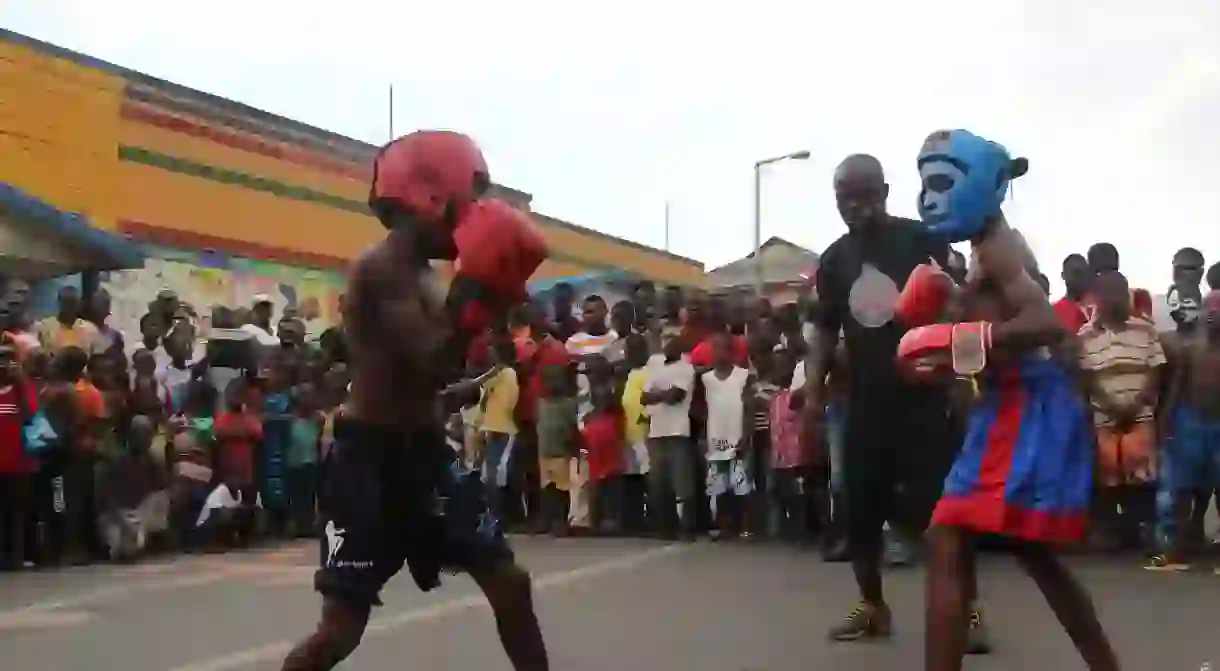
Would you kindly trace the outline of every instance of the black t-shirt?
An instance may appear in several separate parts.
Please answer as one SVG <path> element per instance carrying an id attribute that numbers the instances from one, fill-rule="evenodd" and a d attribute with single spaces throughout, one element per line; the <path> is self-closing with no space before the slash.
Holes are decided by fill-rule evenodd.
<path id="1" fill-rule="evenodd" d="M 857 234 L 847 233 L 830 245 L 820 258 L 816 284 L 819 302 L 819 327 L 834 332 L 842 330 L 847 352 L 848 373 L 853 397 L 879 400 L 887 398 L 912 400 L 940 396 L 927 386 L 912 387 L 899 376 L 895 362 L 898 342 L 906 329 L 894 320 L 894 307 L 897 296 L 916 266 L 933 258 L 943 267 L 948 263 L 948 244 L 933 237 L 918 221 L 892 217 L 887 228 L 871 241 L 867 241 Z"/>

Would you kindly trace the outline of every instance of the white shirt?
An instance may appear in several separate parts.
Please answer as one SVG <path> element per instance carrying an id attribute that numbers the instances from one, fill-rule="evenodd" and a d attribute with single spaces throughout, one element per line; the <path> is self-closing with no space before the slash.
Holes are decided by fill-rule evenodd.
<path id="1" fill-rule="evenodd" d="M 609 356 L 608 349 L 617 341 L 618 335 L 611 330 L 601 335 L 592 335 L 586 332 L 580 332 L 573 335 L 566 341 L 565 346 L 570 355 L 577 357 L 599 354 Z M 590 385 L 586 376 L 582 373 L 577 376 L 578 400 L 578 421 L 583 427 L 583 419 L 592 409 Z"/>
<path id="2" fill-rule="evenodd" d="M 241 330 L 254 336 L 260 345 L 269 346 L 280 346 L 280 339 L 268 331 L 252 323 L 242 325 Z"/>
<path id="3" fill-rule="evenodd" d="M 794 369 L 791 383 L 789 389 L 792 391 L 797 391 L 805 387 L 807 381 L 806 366 L 804 360 L 796 362 Z"/>
<path id="4" fill-rule="evenodd" d="M 727 377 L 722 380 L 714 370 L 703 373 L 702 378 L 705 390 L 708 411 L 707 418 L 707 459 L 713 461 L 727 460 L 736 456 L 736 447 L 741 442 L 744 432 L 744 409 L 743 396 L 749 376 L 748 370 L 740 367 L 734 367 Z"/>
<path id="5" fill-rule="evenodd" d="M 594 335 L 584 332 L 577 333 L 568 338 L 565 344 L 567 351 L 572 355 L 577 357 L 596 354 L 602 354 L 614 343 L 618 340 L 618 336 L 613 330 L 609 330 L 605 333 L 600 335 Z"/>
<path id="6" fill-rule="evenodd" d="M 689 436 L 691 431 L 689 414 L 693 393 L 695 378 L 695 369 L 685 357 L 667 364 L 663 358 L 654 369 L 645 387 L 645 393 L 671 388 L 681 388 L 687 392 L 679 404 L 660 403 L 647 406 L 650 417 L 649 438 Z"/>

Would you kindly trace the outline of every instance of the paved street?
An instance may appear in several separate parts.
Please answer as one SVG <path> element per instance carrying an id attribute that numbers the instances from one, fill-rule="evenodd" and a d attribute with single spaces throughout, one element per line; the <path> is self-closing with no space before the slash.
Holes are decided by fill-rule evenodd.
<path id="1" fill-rule="evenodd" d="M 665 545 L 647 541 L 520 538 L 515 545 L 538 582 L 537 599 L 556 671 L 784 671 L 919 668 L 922 644 L 922 571 L 911 570 L 889 573 L 888 594 L 896 612 L 896 636 L 886 644 L 830 645 L 822 635 L 852 603 L 853 585 L 847 566 L 823 564 L 808 552 L 777 546 L 730 544 Z M 218 671 L 275 668 L 290 642 L 313 625 L 318 601 L 311 589 L 315 545 L 301 544 L 221 556 L 187 557 L 124 567 L 104 566 L 0 577 L 0 667 L 7 671 L 74 671 L 85 667 L 128 671 Z M 1083 559 L 1078 563 L 1128 670 L 1195 671 L 1208 661 L 1220 669 L 1220 644 L 1215 616 L 1220 610 L 1220 579 L 1209 570 L 1176 575 L 1149 574 L 1130 561 Z M 392 582 L 364 644 L 345 669 L 507 669 L 491 620 L 468 578 L 449 578 L 444 588 L 427 596 L 416 592 L 408 576 Z M 987 558 L 982 579 L 999 648 L 992 657 L 968 662 L 969 669 L 1054 671 L 1081 668 L 1069 643 L 1032 585 L 1006 558 Z"/>

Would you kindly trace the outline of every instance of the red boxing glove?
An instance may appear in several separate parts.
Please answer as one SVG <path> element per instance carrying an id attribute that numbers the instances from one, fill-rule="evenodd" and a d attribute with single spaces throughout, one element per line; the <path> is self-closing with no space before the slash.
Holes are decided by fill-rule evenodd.
<path id="1" fill-rule="evenodd" d="M 935 323 L 942 318 L 956 291 L 956 285 L 950 276 L 934 263 L 925 263 L 915 267 L 895 302 L 895 314 L 901 323 L 908 327 L 918 327 Z"/>
<path id="2" fill-rule="evenodd" d="M 450 305 L 456 309 L 460 326 L 470 331 L 479 331 L 488 327 L 497 314 L 528 299 L 527 281 L 547 257 L 548 249 L 543 236 L 526 214 L 499 199 L 485 199 L 476 203 L 457 225 L 454 235 L 457 256 L 454 263 L 455 275 L 450 291 Z"/>
<path id="3" fill-rule="evenodd" d="M 991 324 L 986 322 L 969 322 L 956 324 L 936 324 L 918 327 L 907 332 L 900 341 L 897 356 L 897 362 L 901 371 L 915 379 L 931 379 L 951 373 L 966 376 L 975 375 L 982 371 L 986 364 L 986 354 L 991 346 Z"/>

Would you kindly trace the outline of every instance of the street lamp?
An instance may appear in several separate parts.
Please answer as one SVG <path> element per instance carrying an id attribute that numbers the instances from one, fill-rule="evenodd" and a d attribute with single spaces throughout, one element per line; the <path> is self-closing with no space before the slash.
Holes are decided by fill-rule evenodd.
<path id="1" fill-rule="evenodd" d="M 767 165 L 787 160 L 804 160 L 809 159 L 811 155 L 808 150 L 801 150 L 784 155 L 756 161 L 754 165 L 754 259 L 755 291 L 758 297 L 763 297 L 763 268 L 761 258 L 761 248 L 762 244 L 761 231 L 761 184 L 762 168 Z"/>

